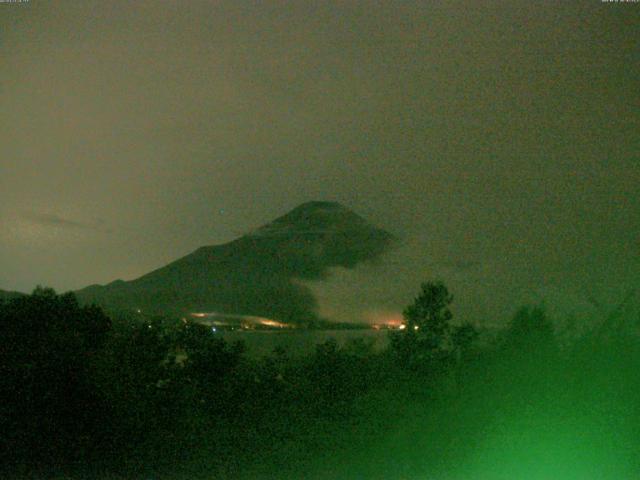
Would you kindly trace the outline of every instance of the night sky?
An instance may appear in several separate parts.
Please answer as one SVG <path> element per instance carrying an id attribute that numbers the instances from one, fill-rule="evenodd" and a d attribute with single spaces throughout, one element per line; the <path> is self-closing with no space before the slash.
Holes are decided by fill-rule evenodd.
<path id="1" fill-rule="evenodd" d="M 203 246 L 229 241 L 312 199 L 337 201 L 400 238 L 403 244 L 377 265 L 337 271 L 330 281 L 313 285 L 323 313 L 335 318 L 373 319 L 392 315 L 413 299 L 422 280 L 442 277 L 456 296 L 457 315 L 489 321 L 509 314 L 519 303 L 544 298 L 568 308 L 583 308 L 589 295 L 614 304 L 629 287 L 640 287 L 640 3 L 510 1 L 506 2 L 248 2 L 106 1 L 58 2 L 33 1 L 0 4 L 0 289 L 30 291 L 37 283 L 64 290 L 139 276 Z"/>

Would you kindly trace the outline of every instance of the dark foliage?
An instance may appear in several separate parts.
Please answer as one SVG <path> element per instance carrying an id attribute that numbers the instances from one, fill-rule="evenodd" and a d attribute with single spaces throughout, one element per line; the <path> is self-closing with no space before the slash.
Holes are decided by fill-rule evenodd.
<path id="1" fill-rule="evenodd" d="M 32 295 L 12 299 L 0 306 L 0 394 L 3 404 L 0 414 L 0 429 L 3 433 L 0 454 L 4 460 L 48 462 L 67 461 L 81 457 L 91 448 L 91 438 L 102 425 L 104 407 L 91 385 L 90 368 L 110 329 L 110 320 L 96 307 L 80 307 L 73 294 L 57 295 L 52 289 L 37 288 Z"/>
<path id="2" fill-rule="evenodd" d="M 542 478 L 638 478 L 640 412 L 637 401 L 640 391 L 640 349 L 635 331 L 622 331 L 602 337 L 597 325 L 586 335 L 559 346 L 552 323 L 541 308 L 522 308 L 495 341 L 482 341 L 481 332 L 470 324 L 452 325 L 448 307 L 452 299 L 444 284 L 424 283 L 421 293 L 405 312 L 408 328 L 392 339 L 390 349 L 378 352 L 364 338 L 341 345 L 334 339 L 318 345 L 307 357 L 296 358 L 280 348 L 262 359 L 248 356 L 242 343 L 230 344 L 206 327 L 194 323 L 138 315 L 110 320 L 96 307 L 80 307 L 72 295 L 57 295 L 47 288 L 0 305 L 0 359 L 2 478 L 123 478 L 130 479 L 373 478 L 525 478 L 532 472 Z"/>
<path id="3" fill-rule="evenodd" d="M 407 307 L 403 312 L 406 328 L 402 331 L 392 333 L 391 344 L 398 357 L 401 364 L 415 371 L 432 372 L 446 368 L 446 364 L 451 360 L 453 342 L 452 333 L 458 332 L 455 338 L 461 348 L 465 343 L 472 340 L 472 333 L 467 329 L 458 331 L 450 325 L 453 315 L 449 307 L 454 298 L 442 282 L 426 282 L 421 285 L 421 291 L 412 304 Z M 471 337 L 465 341 L 463 337 L 465 330 Z"/>

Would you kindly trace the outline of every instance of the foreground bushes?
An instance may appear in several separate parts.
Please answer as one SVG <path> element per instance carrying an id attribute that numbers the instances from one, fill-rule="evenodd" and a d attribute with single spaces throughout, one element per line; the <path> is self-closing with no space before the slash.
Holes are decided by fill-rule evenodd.
<path id="1" fill-rule="evenodd" d="M 415 308 L 412 319 L 424 329 L 431 322 L 438 325 L 438 337 L 418 336 L 419 329 L 394 338 L 388 351 L 376 352 L 362 339 L 341 347 L 333 340 L 320 345 L 307 358 L 292 358 L 282 349 L 260 360 L 245 355 L 242 344 L 229 345 L 203 326 L 159 319 L 109 319 L 97 308 L 79 306 L 72 295 L 59 295 L 41 288 L 32 295 L 0 305 L 0 393 L 5 400 L 0 408 L 2 478 L 59 476 L 83 478 L 117 474 L 121 478 L 375 478 L 386 479 L 437 476 L 460 478 L 565 478 L 630 478 L 639 472 L 640 442 L 640 349 L 634 333 L 617 327 L 615 335 L 585 335 L 559 345 L 550 322 L 541 309 L 521 309 L 506 330 L 492 342 L 477 343 L 478 332 L 472 327 L 449 327 L 438 313 L 430 310 L 422 323 Z"/>

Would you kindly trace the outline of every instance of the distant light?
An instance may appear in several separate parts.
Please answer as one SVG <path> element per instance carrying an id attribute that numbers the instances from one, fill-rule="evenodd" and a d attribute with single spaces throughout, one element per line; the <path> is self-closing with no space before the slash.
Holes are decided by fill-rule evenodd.
<path id="1" fill-rule="evenodd" d="M 212 332 L 214 332 L 214 334 L 217 330 L 215 326 L 211 328 Z"/>
<path id="2" fill-rule="evenodd" d="M 284 328 L 288 327 L 288 325 L 277 321 L 265 318 L 259 317 L 257 317 L 257 320 L 260 325 L 278 328 Z"/>
<path id="3" fill-rule="evenodd" d="M 406 325 L 404 324 L 400 324 L 398 328 L 401 330 L 404 330 L 406 327 Z"/>
<path id="4" fill-rule="evenodd" d="M 415 325 L 414 328 L 414 330 L 417 330 L 415 331 L 419 330 L 419 326 L 417 325 Z"/>
<path id="5" fill-rule="evenodd" d="M 141 313 L 141 309 L 136 309 L 136 311 L 137 313 Z"/>

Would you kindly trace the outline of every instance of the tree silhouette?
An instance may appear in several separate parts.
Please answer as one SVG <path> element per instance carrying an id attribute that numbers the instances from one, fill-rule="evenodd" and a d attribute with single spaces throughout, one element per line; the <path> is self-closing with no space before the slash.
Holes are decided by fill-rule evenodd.
<path id="1" fill-rule="evenodd" d="M 438 349 L 443 347 L 450 330 L 449 322 L 453 317 L 449 307 L 454 299 L 442 281 L 426 282 L 421 285 L 421 294 L 415 298 L 414 302 L 404 310 L 403 314 L 409 332 L 413 332 L 429 349 Z"/>
<path id="2" fill-rule="evenodd" d="M 542 307 L 522 307 L 516 313 L 510 323 L 506 333 L 506 342 L 509 347 L 523 353 L 550 348 L 555 342 L 554 328 Z"/>
<path id="3" fill-rule="evenodd" d="M 57 295 L 53 289 L 37 287 L 32 295 L 16 298 L 0 306 L 0 393 L 4 406 L 0 413 L 0 430 L 10 433 L 3 446 L 15 452 L 21 452 L 32 458 L 57 458 L 77 454 L 83 448 L 81 439 L 86 438 L 96 426 L 99 416 L 99 402 L 93 393 L 89 373 L 90 367 L 101 344 L 110 328 L 110 319 L 97 307 L 81 307 L 72 293 Z"/>
<path id="4" fill-rule="evenodd" d="M 443 360 L 447 355 L 447 350 L 451 341 L 450 336 L 451 330 L 450 321 L 454 317 L 448 306 L 454 301 L 452 296 L 442 281 L 432 281 L 422 283 L 420 294 L 415 298 L 413 303 L 404 310 L 403 315 L 406 322 L 404 330 L 397 334 L 392 336 L 391 343 L 393 349 L 400 357 L 402 362 L 407 365 L 416 367 L 425 363 L 430 363 L 434 360 Z"/>

